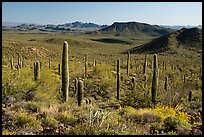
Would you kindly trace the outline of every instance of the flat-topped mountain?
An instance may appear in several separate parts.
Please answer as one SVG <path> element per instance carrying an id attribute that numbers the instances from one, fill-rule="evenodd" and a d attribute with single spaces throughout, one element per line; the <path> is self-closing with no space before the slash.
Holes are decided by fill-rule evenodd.
<path id="1" fill-rule="evenodd" d="M 184 28 L 182 29 L 177 31 L 166 35 L 164 35 L 158 38 L 154 39 L 148 43 L 128 50 L 131 53 L 156 53 L 170 51 L 177 52 L 177 50 L 181 48 L 184 49 L 197 50 L 201 51 L 202 49 L 202 29 L 194 28 L 192 28 L 188 29 Z M 125 52 L 127 52 L 126 50 Z"/>
<path id="2" fill-rule="evenodd" d="M 166 28 L 156 25 L 152 25 L 144 23 L 134 22 L 114 22 L 112 25 L 99 30 L 98 33 L 105 34 L 111 34 L 117 36 L 127 36 L 129 35 L 137 37 L 142 37 L 147 36 L 158 37 L 175 31 L 174 29 Z"/>

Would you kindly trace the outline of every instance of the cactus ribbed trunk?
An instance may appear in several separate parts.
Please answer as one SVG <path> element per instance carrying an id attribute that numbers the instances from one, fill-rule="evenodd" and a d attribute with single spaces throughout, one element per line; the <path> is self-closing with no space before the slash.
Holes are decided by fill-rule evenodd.
<path id="1" fill-rule="evenodd" d="M 189 91 L 188 101 L 191 102 L 192 100 L 192 90 Z"/>
<path id="2" fill-rule="evenodd" d="M 36 62 L 34 62 L 33 64 L 34 66 L 34 70 L 33 68 L 34 72 L 34 79 L 35 81 L 36 73 Z"/>
<path id="3" fill-rule="evenodd" d="M 165 83 L 164 88 L 166 92 L 168 89 L 168 77 L 166 75 L 165 79 Z"/>
<path id="4" fill-rule="evenodd" d="M 127 75 L 129 75 L 130 63 L 130 53 L 128 51 L 127 58 Z"/>
<path id="5" fill-rule="evenodd" d="M 19 69 L 21 69 L 22 65 L 22 55 L 21 57 L 20 53 L 18 53 L 18 61 Z"/>
<path id="6" fill-rule="evenodd" d="M 145 58 L 143 70 L 143 74 L 146 74 L 147 64 L 147 55 L 145 53 Z"/>
<path id="7" fill-rule="evenodd" d="M 132 77 L 132 89 L 134 93 L 136 90 L 136 81 L 135 77 Z"/>
<path id="8" fill-rule="evenodd" d="M 121 99 L 120 98 L 120 59 L 118 59 L 117 62 L 117 100 Z"/>
<path id="9" fill-rule="evenodd" d="M 36 62 L 34 62 L 34 80 L 38 80 L 40 77 L 40 62 L 38 61 Z"/>
<path id="10" fill-rule="evenodd" d="M 68 102 L 68 98 L 69 86 L 69 72 L 68 57 L 68 44 L 65 40 L 63 47 L 62 60 L 62 91 L 63 97 L 66 102 Z"/>
<path id="11" fill-rule="evenodd" d="M 83 95 L 83 84 L 82 80 L 79 80 L 78 83 L 78 93 L 77 94 L 78 106 L 81 106 Z"/>
<path id="12" fill-rule="evenodd" d="M 153 72 L 152 87 L 152 102 L 155 106 L 155 100 L 156 102 L 155 98 L 156 100 L 157 86 L 157 56 L 158 55 L 154 54 L 154 61 Z"/>

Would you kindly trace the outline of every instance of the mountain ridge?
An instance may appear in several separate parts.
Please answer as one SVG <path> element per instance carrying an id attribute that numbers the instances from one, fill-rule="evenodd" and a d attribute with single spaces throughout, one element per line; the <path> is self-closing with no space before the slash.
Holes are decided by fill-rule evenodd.
<path id="1" fill-rule="evenodd" d="M 181 48 L 186 49 L 200 51 L 202 51 L 202 29 L 195 28 L 191 28 L 187 29 L 188 28 L 184 28 L 175 32 L 170 33 L 157 38 L 147 43 L 128 50 L 122 53 L 127 53 L 128 51 L 133 54 L 136 53 L 149 53 L 153 54 L 158 53 L 170 51 L 173 51 L 175 54 L 177 51 L 177 49 Z"/>
<path id="2" fill-rule="evenodd" d="M 97 31 L 97 33 L 106 34 L 111 34 L 117 36 L 130 35 L 138 37 L 149 36 L 155 37 L 159 37 L 159 36 L 167 34 L 176 30 L 172 29 L 161 27 L 158 25 L 153 25 L 145 23 L 135 22 L 114 22 L 113 24 L 107 27 L 101 29 Z"/>

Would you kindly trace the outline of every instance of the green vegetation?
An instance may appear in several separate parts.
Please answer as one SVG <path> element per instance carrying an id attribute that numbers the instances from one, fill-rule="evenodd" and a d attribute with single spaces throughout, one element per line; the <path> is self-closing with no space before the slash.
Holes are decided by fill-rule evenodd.
<path id="1" fill-rule="evenodd" d="M 2 32 L 2 134 L 5 135 L 191 135 L 202 134 L 202 74 L 201 70 L 202 60 L 202 52 L 181 49 L 176 55 L 168 52 L 161 53 L 157 53 L 157 64 L 153 66 L 154 60 L 154 54 L 131 54 L 131 58 L 127 60 L 127 54 L 120 54 L 123 52 L 151 41 L 152 37 L 138 38 L 132 37 L 68 33 L 54 33 L 10 32 Z M 157 80 L 156 95 L 152 104 L 152 87 L 154 70 L 156 71 Z M 69 98 L 66 103 L 62 90 L 64 76 L 68 82 L 65 88 L 69 88 L 67 94 Z M 103 39 L 118 39 L 115 41 L 108 42 L 97 41 Z M 22 61 L 24 67 L 19 67 L 18 61 Z M 63 52 L 63 44 L 67 48 L 67 52 Z M 23 57 L 19 60 L 18 53 Z M 36 81 L 35 74 L 39 74 Z M 86 65 L 86 76 L 85 73 L 85 63 Z M 69 70 L 66 74 L 64 70 Z M 67 63 L 67 67 L 63 66 Z M 66 40 L 68 44 L 64 43 Z M 77 95 L 83 93 L 81 96 Z"/>

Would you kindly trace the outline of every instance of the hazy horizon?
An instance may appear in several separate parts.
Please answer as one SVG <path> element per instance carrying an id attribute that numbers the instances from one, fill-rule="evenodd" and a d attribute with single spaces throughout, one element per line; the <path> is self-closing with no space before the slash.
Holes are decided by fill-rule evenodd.
<path id="1" fill-rule="evenodd" d="M 85 23 L 89 23 L 89 22 L 101 25 L 110 25 L 115 22 L 138 22 L 145 23 L 153 25 L 166 25 L 195 26 L 202 25 L 202 2 L 2 2 L 2 22 L 26 23 L 30 24 L 32 23 L 41 25 L 50 24 L 60 24 L 76 22 L 77 21 Z"/>

